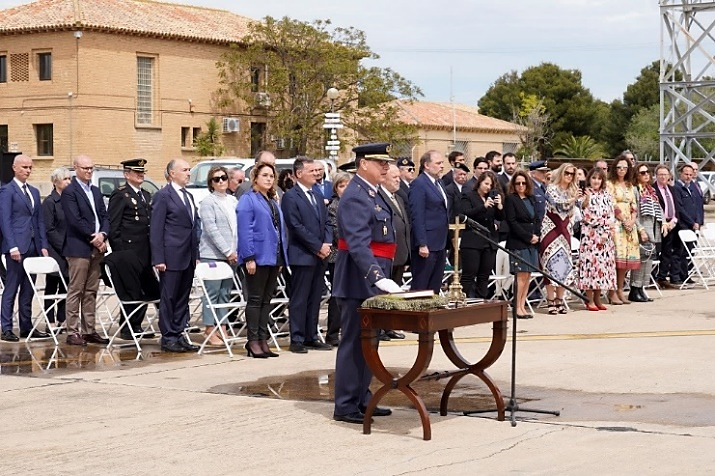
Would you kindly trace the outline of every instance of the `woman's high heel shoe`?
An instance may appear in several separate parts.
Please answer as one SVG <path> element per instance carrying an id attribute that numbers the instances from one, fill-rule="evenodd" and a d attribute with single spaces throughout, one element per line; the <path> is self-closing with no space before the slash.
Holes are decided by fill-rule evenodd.
<path id="1" fill-rule="evenodd" d="M 609 302 L 609 304 L 614 305 L 623 305 L 623 302 L 618 299 L 615 292 L 610 292 L 612 293 L 608 293 L 607 298 Z"/>
<path id="2" fill-rule="evenodd" d="M 266 355 L 271 358 L 275 357 L 279 357 L 279 354 L 277 353 L 272 352 L 268 346 L 267 342 L 263 341 L 261 341 L 261 349 L 265 355 Z"/>
<path id="3" fill-rule="evenodd" d="M 246 349 L 248 358 L 249 357 L 258 358 L 268 358 L 269 356 L 268 354 L 261 352 L 262 353 L 257 353 L 253 351 L 250 347 L 249 342 L 247 342 L 244 347 Z"/>

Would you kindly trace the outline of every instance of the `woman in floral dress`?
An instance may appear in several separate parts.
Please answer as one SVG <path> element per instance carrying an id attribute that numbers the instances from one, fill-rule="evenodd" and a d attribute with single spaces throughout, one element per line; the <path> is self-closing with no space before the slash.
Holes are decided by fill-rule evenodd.
<path id="1" fill-rule="evenodd" d="M 580 279 L 579 284 L 580 289 L 584 290 L 589 301 L 585 306 L 590 311 L 607 310 L 601 301 L 601 290 L 608 290 L 616 288 L 615 248 L 613 237 L 614 215 L 614 206 L 610 194 L 605 190 L 606 174 L 602 169 L 595 167 L 588 175 L 587 182 L 589 186 L 585 192 L 582 204 L 583 218 L 581 222 L 581 238 L 578 263 Z"/>
<path id="2" fill-rule="evenodd" d="M 551 183 L 547 188 L 546 195 L 546 213 L 541 226 L 540 257 L 542 269 L 547 273 L 565 284 L 569 283 L 573 278 L 572 274 L 573 268 L 571 253 L 571 234 L 569 228 L 569 223 L 574 211 L 574 206 L 580 194 L 575 177 L 577 168 L 569 163 L 564 163 L 552 174 Z M 563 302 L 564 288 L 553 284 L 547 280 L 546 288 L 549 314 L 566 314 L 567 310 Z"/>
<path id="3" fill-rule="evenodd" d="M 614 214 L 616 221 L 614 237 L 616 252 L 616 289 L 609 292 L 609 299 L 612 304 L 631 304 L 623 292 L 625 277 L 629 270 L 636 270 L 640 268 L 639 230 L 644 232 L 638 221 L 638 207 L 635 190 L 632 184 L 633 166 L 625 155 L 621 154 L 614 161 L 614 166 L 610 169 L 607 189 L 614 202 Z"/>

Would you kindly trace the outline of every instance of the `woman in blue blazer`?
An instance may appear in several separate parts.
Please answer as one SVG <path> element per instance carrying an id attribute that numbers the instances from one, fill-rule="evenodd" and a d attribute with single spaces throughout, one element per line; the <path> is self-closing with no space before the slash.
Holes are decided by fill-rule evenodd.
<path id="1" fill-rule="evenodd" d="M 254 167 L 251 173 L 251 191 L 246 193 L 240 198 L 237 208 L 237 218 L 240 231 L 238 235 L 239 260 L 242 264 L 246 278 L 247 296 L 246 319 L 248 341 L 246 345 L 247 355 L 256 358 L 278 357 L 278 354 L 271 352 L 268 346 L 268 321 L 271 308 L 270 303 L 277 284 L 277 278 L 281 269 L 287 262 L 287 242 L 281 210 L 276 200 L 277 194 L 274 186 L 276 175 L 275 167 L 264 163 Z"/>

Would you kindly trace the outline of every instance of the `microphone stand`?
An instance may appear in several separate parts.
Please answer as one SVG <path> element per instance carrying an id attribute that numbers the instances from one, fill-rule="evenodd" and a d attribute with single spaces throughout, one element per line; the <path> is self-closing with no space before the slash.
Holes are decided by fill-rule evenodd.
<path id="1" fill-rule="evenodd" d="M 511 374 L 511 385 L 509 402 L 506 406 L 505 410 L 510 412 L 510 419 L 512 428 L 516 426 L 516 412 L 523 412 L 554 415 L 559 416 L 561 411 L 527 408 L 521 407 L 516 400 L 516 353 L 517 331 L 517 300 L 518 282 L 514 276 L 512 291 L 513 295 L 512 300 L 512 351 Z M 478 222 L 463 215 L 459 215 L 459 219 L 481 237 L 519 262 L 534 271 L 539 272 L 550 280 L 556 283 L 560 286 L 568 290 L 582 300 L 587 302 L 588 300 L 584 294 L 576 290 L 527 262 L 519 256 L 502 246 L 497 242 L 491 239 L 489 230 Z M 481 413 L 491 412 L 495 410 L 477 410 L 473 411 L 463 411 L 465 416 Z"/>

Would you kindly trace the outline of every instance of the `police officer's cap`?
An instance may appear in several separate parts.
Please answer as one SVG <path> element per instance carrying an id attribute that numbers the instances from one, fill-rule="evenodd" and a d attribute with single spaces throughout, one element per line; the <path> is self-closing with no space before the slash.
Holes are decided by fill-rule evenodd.
<path id="1" fill-rule="evenodd" d="M 351 173 L 355 173 L 357 169 L 355 161 L 351 161 L 346 163 L 339 166 L 338 165 L 338 169 L 342 171 Z"/>
<path id="2" fill-rule="evenodd" d="M 356 156 L 355 161 L 357 163 L 362 159 L 372 160 L 391 161 L 396 160 L 389 156 L 390 147 L 390 143 L 374 143 L 370 144 L 366 144 L 357 146 L 352 149 Z"/>
<path id="3" fill-rule="evenodd" d="M 538 160 L 540 161 L 535 161 L 530 163 L 528 167 L 530 171 L 549 171 L 550 169 L 548 165 L 546 160 Z"/>
<path id="4" fill-rule="evenodd" d="M 397 159 L 397 164 L 395 165 L 402 167 L 415 167 L 415 164 L 407 157 L 402 157 Z"/>
<path id="5" fill-rule="evenodd" d="M 147 162 L 145 159 L 138 158 L 136 159 L 131 159 L 123 161 L 121 163 L 125 170 L 132 170 L 138 172 L 145 172 L 145 166 Z"/>
<path id="6" fill-rule="evenodd" d="M 470 171 L 469 167 L 466 164 L 459 162 L 454 165 L 454 168 L 461 170 L 465 172 L 469 173 Z"/>

